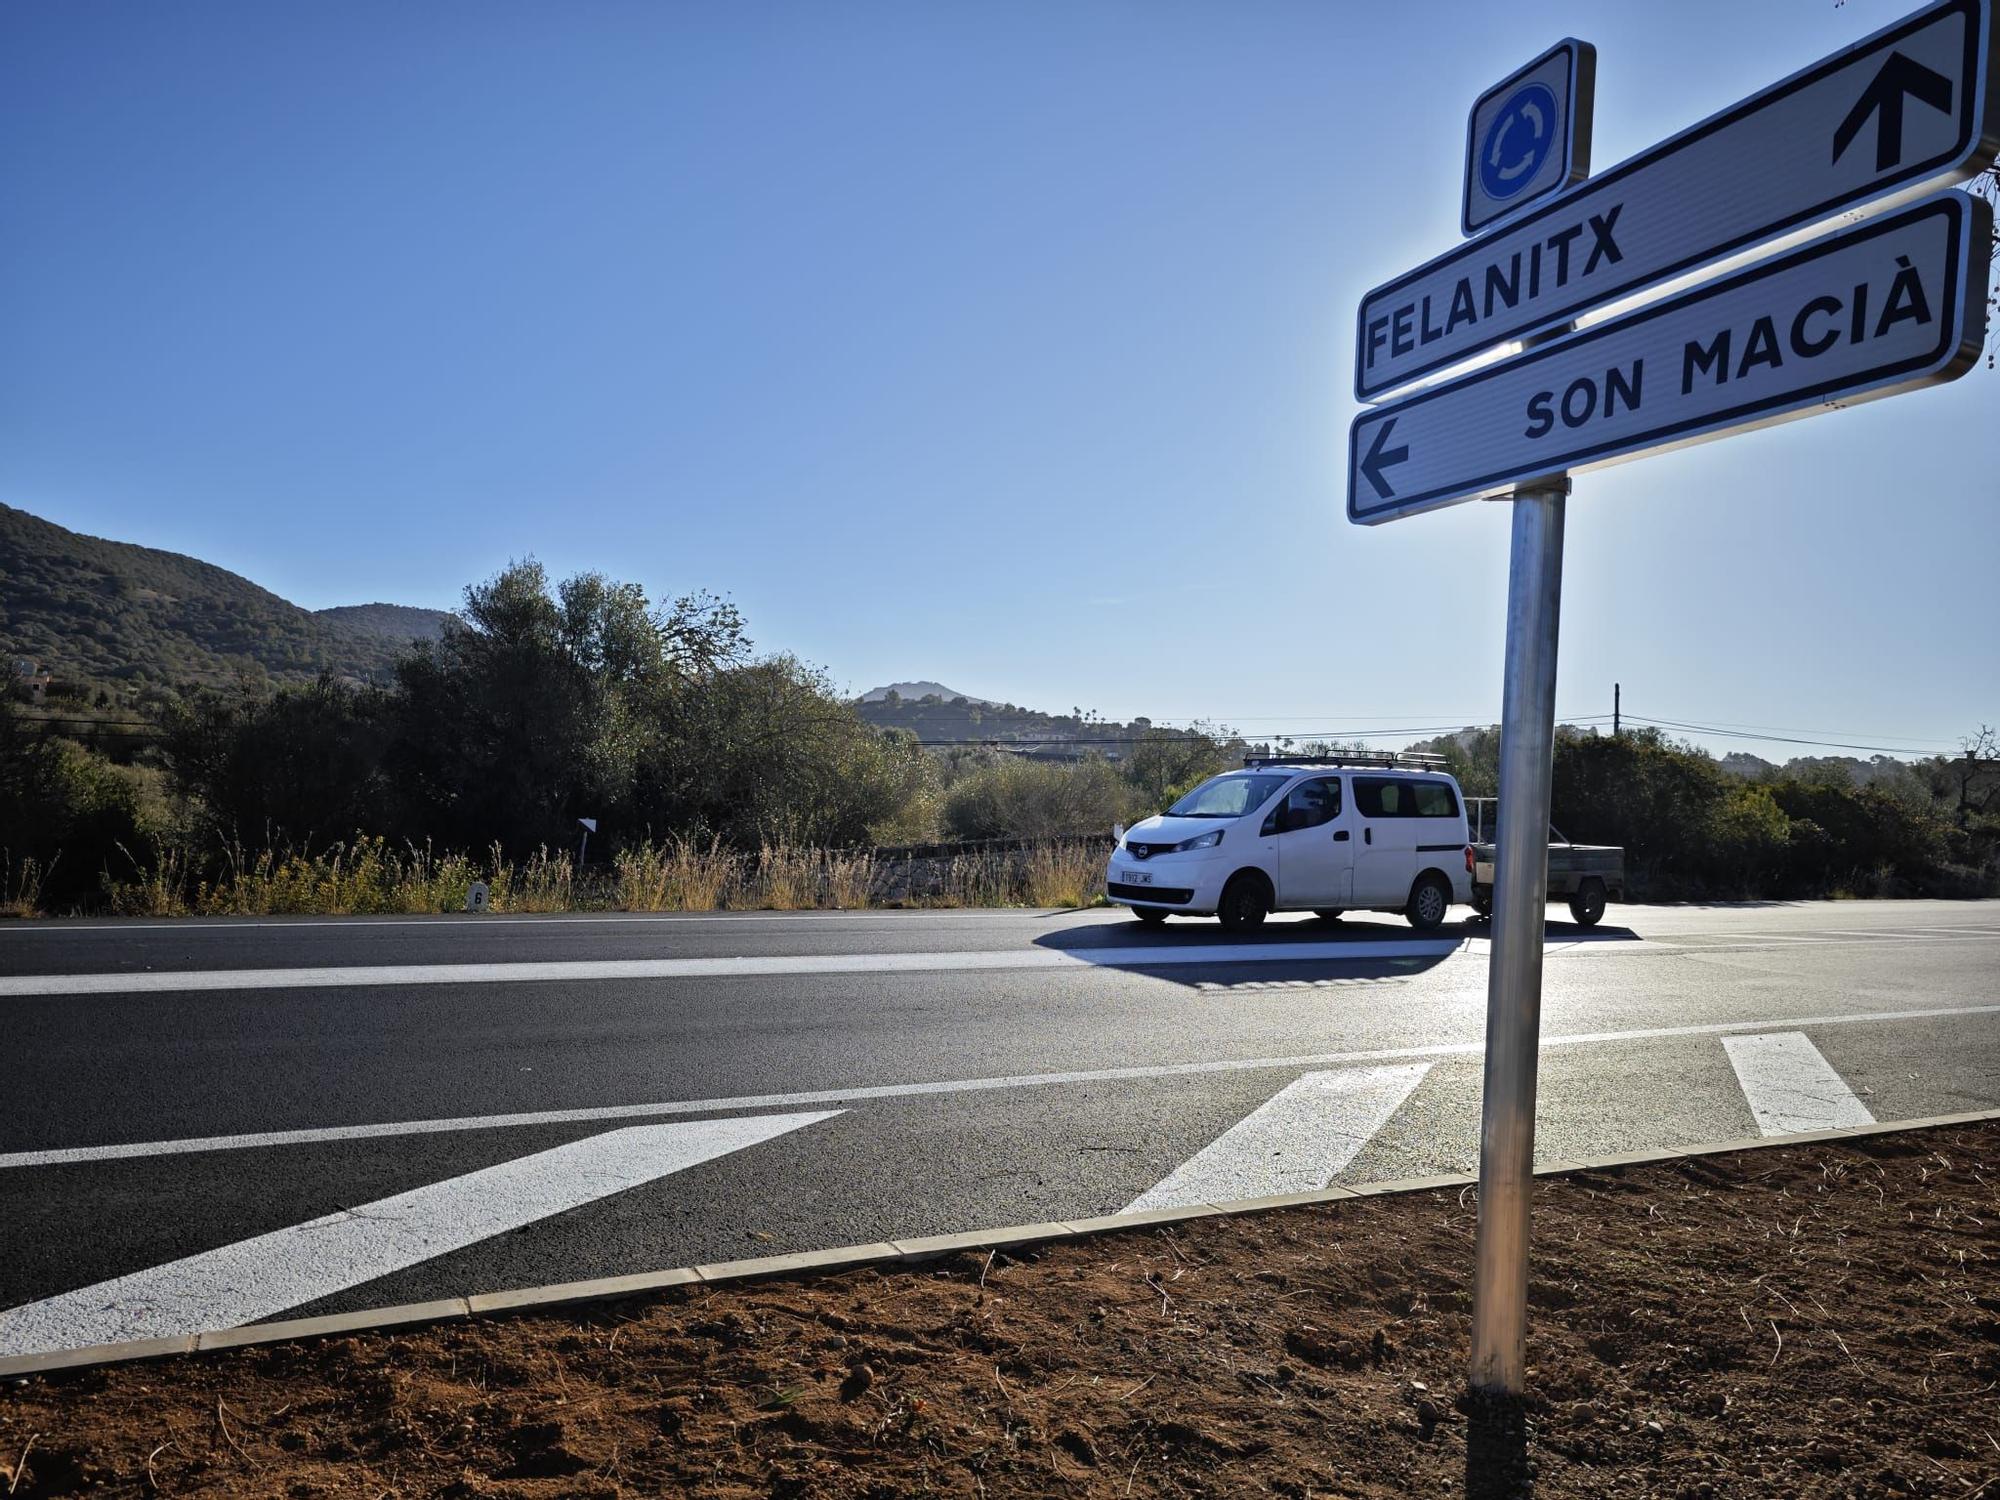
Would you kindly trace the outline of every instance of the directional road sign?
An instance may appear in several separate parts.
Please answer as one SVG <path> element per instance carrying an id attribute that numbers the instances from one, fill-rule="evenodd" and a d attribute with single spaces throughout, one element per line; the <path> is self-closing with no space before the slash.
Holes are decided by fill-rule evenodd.
<path id="1" fill-rule="evenodd" d="M 1564 40 L 1478 98 L 1468 116 L 1466 168 L 1461 217 L 1463 231 L 1470 236 L 1498 219 L 1588 175 L 1596 58 L 1594 46 L 1572 38 Z"/>
<path id="2" fill-rule="evenodd" d="M 1349 519 L 1371 523 L 1530 486 L 1526 481 L 1603 465 L 1952 379 L 1973 365 L 1983 346 L 1992 212 L 1984 201 L 1949 191 L 1723 279 L 1357 417 L 1350 430 Z"/>
<path id="3" fill-rule="evenodd" d="M 1975 174 L 2000 150 L 2000 92 L 1991 0 L 1942 0 L 1515 218 L 1490 233 L 1374 290 L 1361 303 L 1357 328 L 1355 391 L 1369 401 L 1495 345 L 1574 320 L 1585 311 L 1771 240 L 1790 244 L 1842 211 L 1886 209 Z"/>

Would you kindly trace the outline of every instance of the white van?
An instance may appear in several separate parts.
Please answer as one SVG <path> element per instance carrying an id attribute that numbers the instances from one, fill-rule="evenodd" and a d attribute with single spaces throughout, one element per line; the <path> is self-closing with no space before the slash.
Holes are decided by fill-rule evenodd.
<path id="1" fill-rule="evenodd" d="M 1121 834 L 1106 871 L 1107 895 L 1153 926 L 1172 914 L 1216 915 L 1230 932 L 1255 927 L 1273 910 L 1310 910 L 1330 919 L 1354 908 L 1401 913 L 1419 930 L 1436 929 L 1453 903 L 1468 903 L 1472 895 L 1472 858 L 1462 795 L 1449 773 L 1412 766 L 1413 756 L 1372 759 L 1341 757 L 1246 761 L 1244 768 L 1210 778 L 1162 814 L 1147 818 Z"/>

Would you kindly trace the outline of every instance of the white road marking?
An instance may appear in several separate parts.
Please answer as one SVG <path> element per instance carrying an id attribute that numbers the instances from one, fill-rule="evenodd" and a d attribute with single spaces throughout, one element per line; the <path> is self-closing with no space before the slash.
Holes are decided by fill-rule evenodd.
<path id="1" fill-rule="evenodd" d="M 816 974 L 1161 967 L 1450 956 L 1462 948 L 1456 939 L 1101 948 L 1068 950 L 1042 947 L 944 952 L 424 964 L 0 976 L 0 998 L 205 991 L 745 977 Z"/>
<path id="2" fill-rule="evenodd" d="M 1851 1127 L 1873 1123 L 1874 1116 L 1802 1031 L 1780 1033 L 1725 1036 L 1722 1041 L 1762 1135 L 1773 1135 Z"/>
<path id="3" fill-rule="evenodd" d="M 622 1128 L 0 1313 L 0 1356 L 241 1326 L 282 1312 L 839 1114 L 840 1110 Z"/>
<path id="4" fill-rule="evenodd" d="M 1993 935 L 1960 928 L 1948 929 L 1824 929 L 1825 933 L 1834 937 L 1880 941 L 1930 942 L 1943 931 L 1956 936 L 1979 938 Z"/>
<path id="5" fill-rule="evenodd" d="M 852 974 L 1112 968 L 1132 969 L 1424 958 L 1486 961 L 1487 948 L 1468 939 L 1402 939 L 1061 949 L 1040 947 L 960 951 L 375 965 L 0 976 L 0 999 L 108 994 L 207 993 L 226 991 L 752 977 L 819 974 Z M 1643 939 L 1603 938 L 1549 942 L 1544 952 L 1549 959 L 1723 952 L 1737 937 L 1722 942 L 1685 944 Z M 1788 941 L 1854 947 L 1852 937 Z M 1878 940 L 1935 943 L 1935 936 L 1891 935 Z M 1766 943 L 1771 935 L 1739 935 Z"/>
<path id="6" fill-rule="evenodd" d="M 1259 1071 L 1303 1069 L 1481 1054 L 1483 1042 L 1474 1040 L 1396 1048 L 1148 1065 L 689 1100 L 327 1127 L 0 1153 L 0 1169 L 70 1165 L 178 1154 L 319 1144 L 410 1135 L 777 1108 L 851 1104 L 864 1101 L 980 1093 L 1014 1089 Z M 2000 1014 L 2000 1003 L 1736 1021 L 1545 1036 L 1540 1043 L 1546 1048 L 1724 1035 L 1778 1027 L 1821 1027 Z"/>
<path id="7" fill-rule="evenodd" d="M 1127 1212 L 1323 1189 L 1404 1103 L 1430 1069 L 1429 1062 L 1406 1065 L 1318 1072 L 1302 1075 L 1127 1206 Z"/>

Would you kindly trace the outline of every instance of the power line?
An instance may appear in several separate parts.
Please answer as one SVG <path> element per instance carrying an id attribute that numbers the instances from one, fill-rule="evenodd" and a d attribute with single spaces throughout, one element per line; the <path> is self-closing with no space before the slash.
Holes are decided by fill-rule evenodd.
<path id="1" fill-rule="evenodd" d="M 1950 755 L 1955 751 L 1935 749 L 1924 751 L 1911 747 L 1893 747 L 1836 741 L 1818 740 L 1733 730 L 1713 726 L 1652 718 L 1627 712 L 1624 716 L 1627 720 L 1659 727 L 1756 742 L 1793 744 L 1817 748 L 1832 748 L 1863 751 L 1894 756 L 1915 754 Z"/>
<path id="2" fill-rule="evenodd" d="M 1778 735 L 1814 736 L 1819 735 L 1896 740 L 1921 748 L 1929 746 L 1927 741 L 1905 740 L 1898 736 L 1885 736 L 1866 731 L 1848 731 L 1790 726 L 1777 726 L 1729 721 L 1715 721 L 1713 726 L 1703 726 L 1717 730 L 1766 731 Z M 1691 723 L 1672 717 L 1658 721 L 1669 724 Z M 1813 740 L 1808 743 L 1833 743 L 1833 741 Z"/>

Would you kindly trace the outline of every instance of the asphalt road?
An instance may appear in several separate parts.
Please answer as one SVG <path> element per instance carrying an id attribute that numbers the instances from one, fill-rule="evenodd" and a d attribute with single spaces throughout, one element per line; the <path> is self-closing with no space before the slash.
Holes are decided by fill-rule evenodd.
<path id="1" fill-rule="evenodd" d="M 1226 940 L 1210 921 L 1143 930 L 1124 913 L 979 912 L 28 923 L 0 925 L 0 1005 L 7 1041 L 0 1129 L 0 1354 L 826 1246 L 1474 1167 L 1486 940 L 1472 923 L 1421 939 L 1395 919 L 1277 920 L 1253 937 Z M 1839 903 L 1614 909 L 1595 934 L 1550 924 L 1537 1147 L 1544 1160 L 2000 1106 L 2000 903 Z"/>

